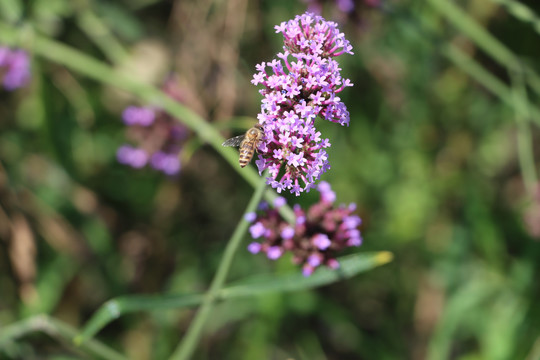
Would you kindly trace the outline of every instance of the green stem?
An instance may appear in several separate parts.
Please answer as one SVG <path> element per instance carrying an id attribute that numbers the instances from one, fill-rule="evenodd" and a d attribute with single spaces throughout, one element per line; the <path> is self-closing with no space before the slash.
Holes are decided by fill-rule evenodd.
<path id="1" fill-rule="evenodd" d="M 187 332 L 179 345 L 171 356 L 170 360 L 182 360 L 189 359 L 193 353 L 199 341 L 203 327 L 208 318 L 219 293 L 224 284 L 234 256 L 248 228 L 249 222 L 243 218 L 239 222 L 232 236 L 227 245 L 224 253 L 213 280 L 195 317 Z M 264 179 L 261 179 L 244 213 L 254 212 L 262 197 L 266 187 Z"/>
<path id="2" fill-rule="evenodd" d="M 236 150 L 222 146 L 224 139 L 216 129 L 197 114 L 174 100 L 152 85 L 140 82 L 131 74 L 125 74 L 115 70 L 111 67 L 77 50 L 53 40 L 44 37 L 34 33 L 32 29 L 28 27 L 19 30 L 0 22 L 0 42 L 27 48 L 35 55 L 40 56 L 100 82 L 125 90 L 135 95 L 145 102 L 158 106 L 190 128 L 201 140 L 206 142 L 216 150 L 253 188 L 257 187 L 260 177 L 252 167 L 240 168 L 238 165 L 238 154 Z M 294 214 L 291 208 L 283 205 L 279 210 L 281 215 L 290 223 L 294 223 Z M 278 196 L 273 190 L 265 193 L 266 199 L 271 202 Z"/>
<path id="3" fill-rule="evenodd" d="M 77 330 L 66 324 L 58 320 L 51 318 L 46 315 L 37 315 L 4 327 L 0 332 L 0 348 L 26 335 L 36 332 L 42 332 L 60 340 L 64 343 L 70 344 L 72 339 L 76 336 Z M 76 349 L 84 350 L 92 355 L 96 358 L 111 360 L 127 360 L 124 356 L 111 349 L 97 340 L 89 340 Z"/>

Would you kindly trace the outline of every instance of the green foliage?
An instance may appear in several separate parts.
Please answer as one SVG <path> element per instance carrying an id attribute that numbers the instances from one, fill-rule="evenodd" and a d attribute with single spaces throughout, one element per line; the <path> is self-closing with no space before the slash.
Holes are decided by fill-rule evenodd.
<path id="1" fill-rule="evenodd" d="M 245 252 L 247 223 L 239 219 L 263 197 L 272 202 L 275 192 L 262 193 L 259 176 L 251 166 L 240 170 L 236 150 L 222 147 L 223 137 L 251 126 L 260 107 L 260 96 L 250 82 L 255 64 L 270 59 L 281 46 L 272 26 L 305 10 L 305 2 L 277 1 L 249 2 L 244 0 L 167 2 L 150 0 L 116 2 L 48 0 L 30 2 L 0 0 L 0 43 L 26 48 L 32 55 L 32 84 L 13 93 L 0 91 L 0 358 L 48 358 L 161 359 L 169 357 L 207 359 L 391 359 L 400 358 L 455 359 L 539 359 L 540 309 L 537 305 L 540 255 L 537 228 L 540 221 L 538 190 L 540 67 L 538 4 L 532 1 L 383 1 L 380 8 L 369 8 L 359 0 L 353 17 L 338 12 L 331 1 L 325 1 L 323 16 L 337 19 L 356 52 L 339 64 L 355 86 L 340 93 L 351 115 L 350 128 L 319 124 L 323 135 L 330 138 L 330 169 L 323 179 L 331 183 L 339 202 L 356 202 L 365 243 L 355 252 L 342 257 L 340 271 L 321 269 L 305 279 L 287 257 L 275 262 Z M 149 170 L 136 171 L 116 163 L 115 150 L 125 141 L 120 112 L 131 104 L 156 105 L 181 120 L 193 133 L 182 156 L 183 168 L 179 178 L 169 179 Z M 171 70 L 179 76 L 185 102 L 177 103 L 157 89 Z M 314 192 L 287 199 L 306 207 L 316 201 Z M 284 208 L 283 216 L 292 221 L 291 208 Z"/>

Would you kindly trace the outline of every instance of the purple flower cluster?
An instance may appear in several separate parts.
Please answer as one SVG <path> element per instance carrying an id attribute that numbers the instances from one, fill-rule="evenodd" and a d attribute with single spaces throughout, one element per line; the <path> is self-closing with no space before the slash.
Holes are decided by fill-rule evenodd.
<path id="1" fill-rule="evenodd" d="M 117 151 L 117 160 L 122 164 L 138 169 L 142 168 L 148 165 L 157 170 L 171 176 L 178 174 L 181 168 L 179 155 L 188 136 L 188 129 L 162 110 L 151 107 L 143 107 L 129 106 L 123 112 L 122 116 L 124 124 L 128 126 L 127 136 L 138 146 L 124 144 Z M 180 101 L 178 89 L 176 89 L 173 80 L 169 80 L 164 87 L 165 91 L 172 97 Z"/>
<path id="2" fill-rule="evenodd" d="M 277 58 L 268 63 L 264 62 L 256 66 L 257 71 L 252 80 L 253 85 L 263 84 L 264 88 L 259 92 L 264 96 L 258 119 L 263 128 L 265 136 L 258 149 L 259 155 L 256 163 L 260 173 L 267 168 L 271 174 L 266 182 L 279 192 L 286 189 L 298 195 L 303 191 L 308 191 L 324 172 L 330 168 L 327 154 L 324 149 L 330 146 L 329 140 L 321 138 L 321 134 L 315 127 L 314 121 L 318 117 L 343 125 L 349 125 L 349 113 L 338 95 L 345 87 L 352 86 L 350 80 L 341 77 L 339 64 L 332 58 L 345 53 L 352 54 L 352 46 L 339 31 L 336 23 L 325 21 L 322 17 L 306 13 L 275 27 L 277 33 L 282 33 L 284 37 L 283 52 L 277 54 Z"/>
<path id="3" fill-rule="evenodd" d="M 30 60 L 26 51 L 18 49 L 13 50 L 6 47 L 0 46 L 0 78 L 2 79 L 2 83 L 5 89 L 11 91 L 24 86 L 28 84 L 30 80 Z"/>
<path id="4" fill-rule="evenodd" d="M 335 257 L 337 253 L 345 248 L 353 246 L 358 247 L 363 243 L 359 228 L 362 219 L 353 213 L 356 208 L 355 204 L 334 206 L 336 196 L 327 182 L 321 181 L 317 188 L 320 193 L 320 201 L 312 206 L 306 212 L 298 205 L 293 206 L 296 217 L 296 222 L 293 227 L 283 219 L 277 209 L 285 204 L 285 199 L 280 197 L 275 201 L 273 209 L 263 202 L 260 214 L 250 213 L 246 214 L 246 220 L 253 224 L 248 228 L 253 239 L 262 239 L 262 242 L 253 242 L 248 245 L 248 251 L 254 254 L 262 252 L 271 260 L 279 259 L 287 250 L 293 253 L 293 263 L 303 264 L 303 275 L 310 276 L 316 268 L 323 264 L 331 268 L 338 268 L 339 264 Z"/>

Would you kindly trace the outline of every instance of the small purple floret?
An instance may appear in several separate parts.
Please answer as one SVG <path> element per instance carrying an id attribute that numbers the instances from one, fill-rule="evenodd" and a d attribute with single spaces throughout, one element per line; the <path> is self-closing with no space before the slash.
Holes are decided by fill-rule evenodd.
<path id="1" fill-rule="evenodd" d="M 267 252 L 267 257 L 272 260 L 275 260 L 282 256 L 283 250 L 278 246 L 273 246 L 269 248 Z"/>
<path id="2" fill-rule="evenodd" d="M 294 228 L 293 228 L 290 226 L 286 226 L 281 232 L 281 237 L 286 240 L 291 239 L 293 238 L 295 233 Z"/>
<path id="3" fill-rule="evenodd" d="M 251 223 L 255 220 L 257 216 L 255 212 L 249 212 L 244 215 L 244 219 L 248 222 Z"/>
<path id="4" fill-rule="evenodd" d="M 314 271 L 314 267 L 308 264 L 306 264 L 303 266 L 302 273 L 304 277 L 309 277 Z"/>
<path id="5" fill-rule="evenodd" d="M 262 247 L 260 243 L 254 242 L 253 242 L 249 244 L 247 248 L 249 252 L 253 253 L 251 254 L 256 254 L 260 252 Z"/>
<path id="6" fill-rule="evenodd" d="M 314 236 L 312 242 L 313 240 L 313 245 L 315 245 L 318 249 L 323 250 L 325 250 L 330 247 L 331 243 L 330 239 L 329 239 L 328 235 L 320 233 Z"/>
<path id="7" fill-rule="evenodd" d="M 252 237 L 252 238 L 256 239 L 264 235 L 266 231 L 266 229 L 262 223 L 260 222 L 258 222 L 251 226 L 250 226 L 249 230 Z"/>
<path id="8" fill-rule="evenodd" d="M 320 256 L 316 254 L 311 254 L 307 259 L 307 263 L 314 268 L 320 265 L 321 263 L 321 256 Z"/>

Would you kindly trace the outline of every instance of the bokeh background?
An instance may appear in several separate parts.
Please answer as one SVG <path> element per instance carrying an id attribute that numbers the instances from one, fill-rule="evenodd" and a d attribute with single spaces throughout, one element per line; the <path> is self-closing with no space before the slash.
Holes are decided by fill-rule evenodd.
<path id="1" fill-rule="evenodd" d="M 332 168 L 322 177 L 332 185 L 340 202 L 356 202 L 363 221 L 364 245 L 355 251 L 392 251 L 394 262 L 343 282 L 308 291 L 268 295 L 221 303 L 216 307 L 194 358 L 201 359 L 540 359 L 539 263 L 540 259 L 540 192 L 535 164 L 540 157 L 537 100 L 534 71 L 539 71 L 540 6 L 536 1 L 486 0 L 454 1 L 368 0 L 319 2 L 223 0 L 183 1 L 138 0 L 134 1 L 36 0 L 29 4 L 3 0 L 0 15 L 4 24 L 34 30 L 112 65 L 118 71 L 159 86 L 173 74 L 184 104 L 231 137 L 253 124 L 261 104 L 258 89 L 250 83 L 256 64 L 272 59 L 283 43 L 273 26 L 311 8 L 318 8 L 326 19 L 337 21 L 354 48 L 355 55 L 338 58 L 344 73 L 356 85 L 340 93 L 351 114 L 350 127 L 319 123 L 322 132 L 332 143 L 329 153 Z M 195 136 L 189 137 L 181 154 L 182 169 L 178 176 L 168 177 L 149 168 L 138 170 L 117 163 L 116 149 L 128 140 L 120 115 L 127 105 L 146 105 L 134 97 L 36 56 L 32 58 L 32 82 L 15 92 L 0 91 L 0 327 L 43 312 L 79 328 L 103 302 L 120 295 L 193 293 L 207 290 L 225 246 L 254 189 L 211 148 Z M 164 359 L 172 352 L 194 315 L 193 309 L 133 313 L 115 321 L 98 334 L 97 338 L 133 359 Z M 68 359 L 89 357 L 44 334 L 32 333 L 0 349 L 0 359 Z M 285 259 L 275 262 L 248 253 L 244 248 L 237 254 L 229 279 L 233 280 L 257 273 L 301 271 Z M 313 204 L 319 195 L 313 192 L 298 197 L 286 195 L 290 203 Z"/>

